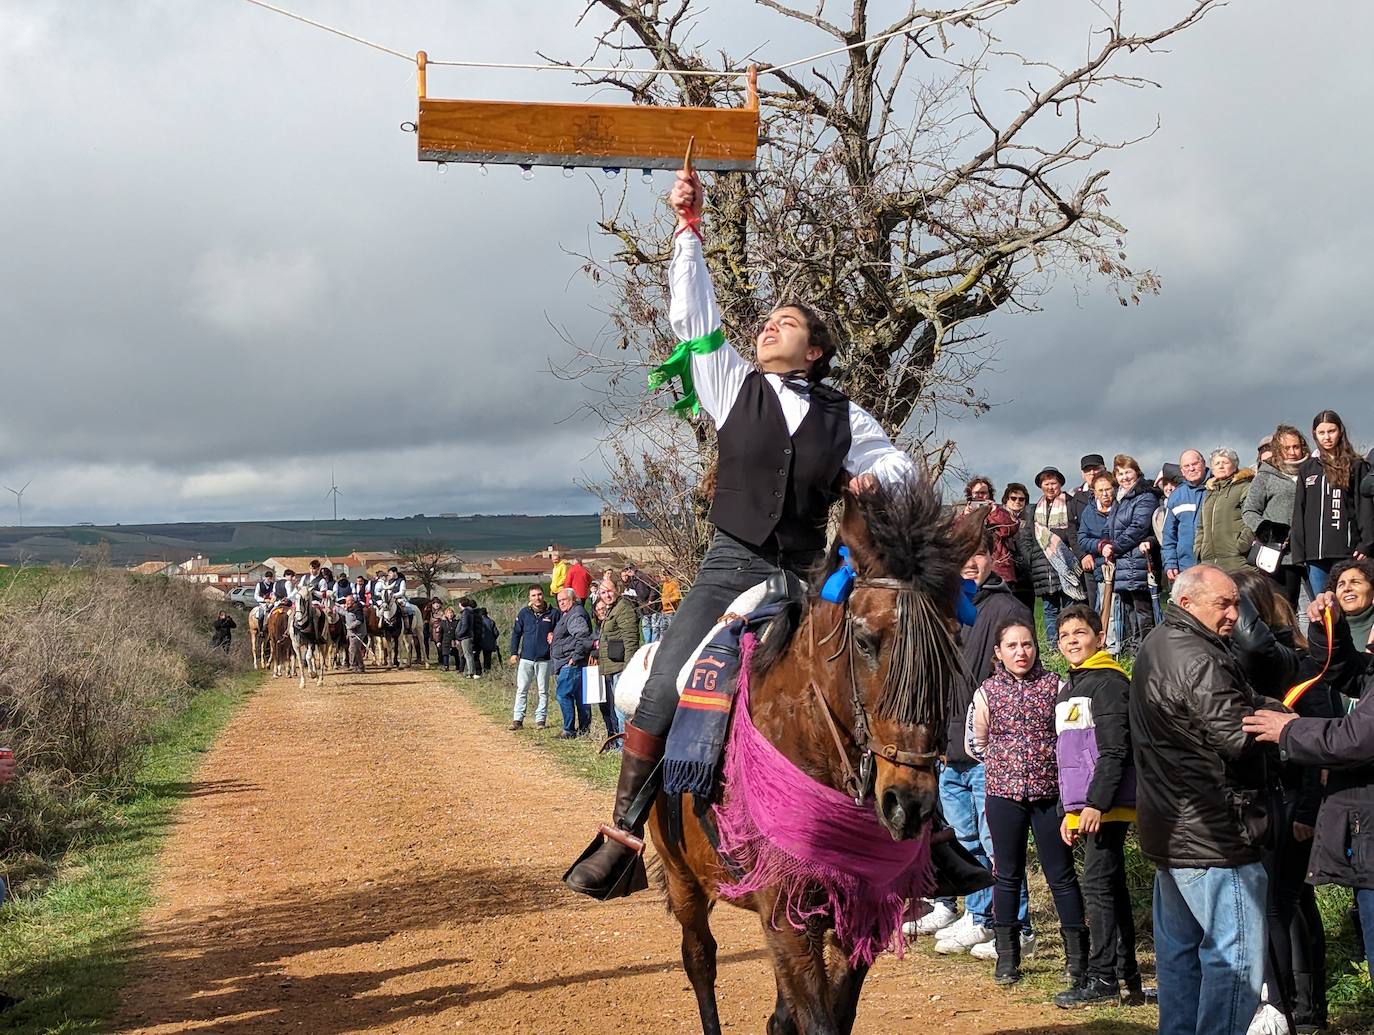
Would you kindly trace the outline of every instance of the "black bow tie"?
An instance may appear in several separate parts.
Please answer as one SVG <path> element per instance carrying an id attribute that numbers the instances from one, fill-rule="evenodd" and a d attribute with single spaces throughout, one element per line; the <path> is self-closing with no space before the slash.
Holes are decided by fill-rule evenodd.
<path id="1" fill-rule="evenodd" d="M 811 384 L 806 378 L 806 370 L 793 370 L 779 375 L 781 385 L 801 396 L 809 395 Z"/>

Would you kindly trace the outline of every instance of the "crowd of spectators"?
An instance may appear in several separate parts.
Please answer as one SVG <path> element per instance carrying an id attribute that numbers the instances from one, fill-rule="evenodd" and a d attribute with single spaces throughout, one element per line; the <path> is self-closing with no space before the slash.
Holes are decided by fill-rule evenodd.
<path id="1" fill-rule="evenodd" d="M 1038 500 L 1019 482 L 1007 486 L 998 505 L 988 478 L 969 481 L 963 510 L 983 517 L 983 543 L 963 572 L 975 585 L 976 623 L 962 632 L 966 677 L 956 688 L 940 801 L 961 843 L 996 873 L 992 897 L 969 896 L 961 916 L 949 900 L 932 902 L 913 929 L 936 935 L 936 951 L 995 958 L 997 983 L 1019 981 L 1021 956 L 1037 947 L 1023 906 L 1026 845 L 1033 835 L 1060 921 L 1069 987 L 1054 998 L 1060 1007 L 1147 1000 L 1135 956 L 1134 920 L 1125 875 L 1125 833 L 1135 823 L 1142 855 L 1154 865 L 1153 924 L 1161 1034 L 1314 1032 L 1327 1025 L 1326 944 L 1313 885 L 1332 884 L 1353 888 L 1356 931 L 1374 948 L 1374 691 L 1374 501 L 1370 459 L 1355 453 L 1339 415 L 1323 410 L 1312 422 L 1313 444 L 1287 423 L 1261 442 L 1254 464 L 1242 467 L 1234 449 L 1186 450 L 1150 482 L 1132 456 L 1085 455 L 1076 488 L 1053 466 L 1034 477 Z M 1065 848 L 1085 841 L 1081 874 Z M 1036 636 L 1036 603 L 1043 622 L 1043 640 Z M 1067 676 L 1047 671 L 1042 652 Z"/>
<path id="2" fill-rule="evenodd" d="M 550 584 L 557 610 L 547 607 L 542 588 L 530 588 L 528 604 L 518 613 L 511 634 L 509 663 L 517 669 L 517 685 L 510 730 L 523 730 L 531 683 L 537 687 L 536 728 L 546 727 L 550 677 L 562 718 L 561 740 L 591 735 L 591 701 L 595 700 L 608 738 L 623 731 L 625 717 L 615 706 L 615 685 L 628 660 L 641 645 L 659 639 L 670 623 L 683 594 L 677 582 L 663 570 L 656 575 L 627 562 L 618 573 L 608 569 L 597 579 L 577 558 L 564 559 L 555 552 Z"/>

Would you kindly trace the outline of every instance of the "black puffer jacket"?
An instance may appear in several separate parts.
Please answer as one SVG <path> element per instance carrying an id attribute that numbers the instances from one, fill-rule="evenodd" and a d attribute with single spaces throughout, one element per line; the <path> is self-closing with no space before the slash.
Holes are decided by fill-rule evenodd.
<path id="1" fill-rule="evenodd" d="M 1321 666 L 1318 661 L 1298 649 L 1291 628 L 1272 630 L 1263 622 L 1247 598 L 1242 593 L 1239 618 L 1229 642 L 1230 650 L 1240 661 L 1253 688 L 1263 696 L 1281 701 L 1295 684 L 1319 675 Z M 1322 788 L 1319 768 L 1287 762 L 1277 767 L 1277 777 L 1292 804 L 1294 821 L 1314 826 L 1322 796 Z M 1340 714 L 1339 699 L 1325 679 L 1308 689 L 1294 706 L 1299 715 L 1327 718 Z M 1325 658 L 1325 649 L 1322 645 L 1320 657 Z"/>
<path id="2" fill-rule="evenodd" d="M 1295 684 L 1302 657 L 1295 647 L 1290 633 L 1282 637 L 1276 636 L 1264 622 L 1248 598 L 1242 593 L 1240 599 L 1239 616 L 1227 646 L 1240 662 L 1250 685 L 1256 692 L 1264 696 L 1281 700 L 1289 688 Z"/>
<path id="3" fill-rule="evenodd" d="M 1366 682 L 1364 694 L 1351 714 L 1336 719 L 1300 718 L 1286 725 L 1280 737 L 1281 756 L 1285 761 L 1329 769 L 1325 797 L 1319 811 L 1307 878 L 1311 884 L 1332 883 L 1354 888 L 1374 889 L 1374 689 Z"/>
<path id="4" fill-rule="evenodd" d="M 1243 668 L 1224 641 L 1175 604 L 1167 606 L 1163 623 L 1145 639 L 1134 668 L 1130 694 L 1130 726 L 1138 778 L 1137 811 L 1141 852 L 1159 867 L 1232 867 L 1257 862 L 1267 833 L 1269 783 L 1264 749 L 1241 730 L 1241 720 L 1261 702 L 1248 683 Z"/>
<path id="5" fill-rule="evenodd" d="M 963 670 L 953 683 L 948 722 L 947 761 L 957 763 L 974 763 L 965 749 L 965 723 L 975 690 L 991 674 L 996 631 L 1006 620 L 1017 619 L 1033 624 L 1031 613 L 1013 594 L 1007 584 L 994 574 L 978 589 L 972 600 L 978 612 L 974 625 L 960 630 L 961 651 Z"/>
<path id="6" fill-rule="evenodd" d="M 1042 501 L 1027 506 L 1023 515 L 1020 529 L 1013 541 L 1014 561 L 1018 576 L 1024 571 L 1028 580 L 1027 587 L 1032 589 L 1036 596 L 1045 596 L 1062 590 L 1059 578 L 1036 540 L 1035 520 L 1037 511 L 1043 514 Z M 1077 562 L 1086 554 L 1079 543 L 1078 528 L 1082 507 L 1076 499 L 1066 496 L 1067 526 L 1052 528 L 1074 555 Z M 1078 570 L 1080 580 L 1086 577 L 1082 571 Z"/>

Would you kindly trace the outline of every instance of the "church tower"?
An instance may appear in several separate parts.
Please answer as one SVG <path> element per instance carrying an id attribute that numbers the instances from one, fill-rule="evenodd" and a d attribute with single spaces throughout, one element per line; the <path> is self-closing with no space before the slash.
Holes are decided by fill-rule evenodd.
<path id="1" fill-rule="evenodd" d="M 614 542 L 622 534 L 624 527 L 624 517 L 608 505 L 604 505 L 600 514 L 600 545 L 605 546 Z"/>

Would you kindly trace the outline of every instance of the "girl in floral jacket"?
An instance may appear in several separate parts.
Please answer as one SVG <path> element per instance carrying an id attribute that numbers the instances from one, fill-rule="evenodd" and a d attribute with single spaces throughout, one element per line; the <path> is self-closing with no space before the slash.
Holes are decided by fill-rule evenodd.
<path id="1" fill-rule="evenodd" d="M 1009 620 L 997 630 L 994 652 L 997 662 L 994 674 L 979 687 L 970 708 L 966 745 L 971 755 L 984 761 L 986 777 L 985 815 L 993 845 L 995 883 L 993 909 L 997 954 L 995 981 L 1006 986 L 1020 981 L 1020 934 L 1017 914 L 1026 865 L 1028 836 L 1033 833 L 1038 854 L 1060 921 L 1072 987 L 1079 985 L 1087 965 L 1088 939 L 1083 902 L 1071 850 L 1061 838 L 1055 716 L 1059 679 L 1039 664 L 1035 630 L 1020 620 Z"/>

